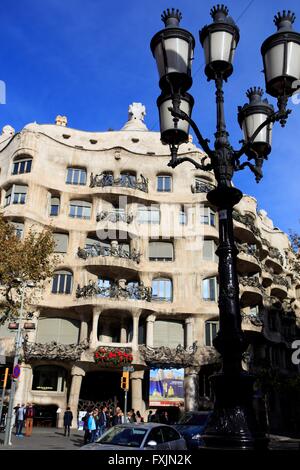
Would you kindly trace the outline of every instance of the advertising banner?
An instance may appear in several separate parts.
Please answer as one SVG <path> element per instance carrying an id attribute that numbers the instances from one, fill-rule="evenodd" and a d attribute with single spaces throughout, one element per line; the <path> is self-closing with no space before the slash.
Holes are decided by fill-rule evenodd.
<path id="1" fill-rule="evenodd" d="M 184 399 L 184 368 L 180 369 L 150 369 L 150 374 L 149 406 L 155 407 L 156 406 L 175 406 L 180 404 Z"/>

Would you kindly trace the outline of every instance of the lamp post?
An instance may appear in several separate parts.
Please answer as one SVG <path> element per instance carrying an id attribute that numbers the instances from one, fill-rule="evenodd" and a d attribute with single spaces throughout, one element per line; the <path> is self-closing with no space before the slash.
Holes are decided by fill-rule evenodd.
<path id="1" fill-rule="evenodd" d="M 159 83 L 162 92 L 157 101 L 159 111 L 162 142 L 170 146 L 171 159 L 168 164 L 172 169 L 184 162 L 191 162 L 198 170 L 214 170 L 217 187 L 206 194 L 208 201 L 217 208 L 219 216 L 219 245 L 217 251 L 219 258 L 219 312 L 220 328 L 213 344 L 222 357 L 222 371 L 210 377 L 215 396 L 214 409 L 206 427 L 203 438 L 207 448 L 231 448 L 242 449 L 267 448 L 268 440 L 257 424 L 252 403 L 254 377 L 242 369 L 242 356 L 248 345 L 241 324 L 238 278 L 236 264 L 237 250 L 234 240 L 232 210 L 242 197 L 242 192 L 231 185 L 234 172 L 249 167 L 254 174 L 257 182 L 262 178 L 262 167 L 271 150 L 272 125 L 278 120 L 283 128 L 290 112 L 287 108 L 288 98 L 300 88 L 300 34 L 291 29 L 296 16 L 288 10 L 277 14 L 274 21 L 278 31 L 263 43 L 262 51 L 267 92 L 277 99 L 278 111 L 262 97 L 263 91 L 255 86 L 247 91 L 248 103 L 238 109 L 238 121 L 244 133 L 243 147 L 235 151 L 230 143 L 225 120 L 223 86 L 233 71 L 233 58 L 239 39 L 239 30 L 223 4 L 211 8 L 213 23 L 200 30 L 200 41 L 204 49 L 205 59 L 205 73 L 208 79 L 215 81 L 217 120 L 214 149 L 210 148 L 208 140 L 203 137 L 191 115 L 194 100 L 187 92 L 192 85 L 191 66 L 195 41 L 191 34 L 180 27 L 181 14 L 179 10 L 169 9 L 163 12 L 162 17 L 165 27 L 151 39 L 151 50 L 156 60 L 160 78 Z M 189 125 L 193 129 L 200 145 L 207 155 L 200 162 L 186 156 L 178 157 L 178 149 L 181 143 L 188 142 Z M 248 158 L 241 162 L 243 154 Z"/>
<path id="2" fill-rule="evenodd" d="M 15 369 L 15 367 L 19 362 L 19 358 L 23 340 L 22 335 L 22 324 L 24 307 L 25 287 L 33 287 L 32 283 L 27 283 L 23 281 L 17 280 L 21 285 L 21 302 L 19 314 L 19 319 L 17 332 L 15 342 L 15 354 L 14 358 L 13 369 Z M 12 445 L 11 440 L 13 409 L 14 400 L 17 384 L 17 379 L 12 377 L 11 386 L 7 416 L 7 420 L 6 424 L 4 440 L 4 445 Z"/>

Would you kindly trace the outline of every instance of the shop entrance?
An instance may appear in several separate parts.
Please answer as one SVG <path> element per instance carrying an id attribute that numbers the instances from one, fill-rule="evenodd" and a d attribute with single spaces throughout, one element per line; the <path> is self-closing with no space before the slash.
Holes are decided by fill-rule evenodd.
<path id="1" fill-rule="evenodd" d="M 34 421 L 34 426 L 39 427 L 56 427 L 57 414 L 56 412 L 59 406 L 55 405 L 34 405 L 35 412 Z"/>
<path id="2" fill-rule="evenodd" d="M 108 404 L 114 406 L 120 406 L 123 411 L 124 407 L 124 393 L 120 386 L 121 382 L 121 371 L 116 372 L 112 371 L 95 371 L 93 372 L 87 372 L 82 382 L 80 394 L 80 405 L 85 408 L 91 406 L 99 406 Z M 128 410 L 131 405 L 130 401 L 130 393 L 128 393 Z"/>

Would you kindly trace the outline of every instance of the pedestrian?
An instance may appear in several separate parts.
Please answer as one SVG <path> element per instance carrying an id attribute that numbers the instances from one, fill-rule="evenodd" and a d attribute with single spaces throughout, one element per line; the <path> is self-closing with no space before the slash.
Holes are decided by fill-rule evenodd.
<path id="1" fill-rule="evenodd" d="M 128 414 L 127 414 L 129 422 L 132 423 L 136 422 L 137 421 L 136 419 L 136 415 L 134 411 L 134 409 L 130 409 L 132 410 L 129 410 Z"/>
<path id="2" fill-rule="evenodd" d="M 23 437 L 22 430 L 24 424 L 26 408 L 25 410 L 25 404 L 23 404 L 18 408 L 17 415 L 17 423 L 16 436 L 19 437 Z"/>
<path id="3" fill-rule="evenodd" d="M 91 412 L 88 419 L 88 424 L 87 424 L 90 437 L 89 442 L 91 442 L 91 443 L 95 441 L 96 433 L 96 429 L 95 410 Z"/>
<path id="4" fill-rule="evenodd" d="M 152 421 L 153 415 L 153 411 L 151 410 L 149 410 L 147 421 L 148 423 Z"/>
<path id="5" fill-rule="evenodd" d="M 118 424 L 121 424 L 123 419 L 123 414 L 120 408 L 121 407 L 116 407 L 116 410 L 114 415 L 112 419 L 112 426 L 114 426 Z"/>
<path id="6" fill-rule="evenodd" d="M 14 424 L 17 431 L 18 419 L 18 411 L 21 405 L 20 404 L 19 402 L 14 408 L 15 420 Z"/>
<path id="7" fill-rule="evenodd" d="M 100 410 L 98 422 L 98 434 L 100 438 L 102 435 L 106 430 L 108 426 L 108 419 L 107 412 L 108 410 L 106 406 L 102 406 Z"/>
<path id="8" fill-rule="evenodd" d="M 68 437 L 70 436 L 70 428 L 72 425 L 73 415 L 71 410 L 70 407 L 67 407 L 66 411 L 65 411 L 63 419 L 64 423 L 64 436 L 66 436 L 68 432 Z"/>
<path id="9" fill-rule="evenodd" d="M 144 419 L 141 415 L 139 409 L 136 413 L 136 422 L 139 423 L 144 423 Z"/>
<path id="10" fill-rule="evenodd" d="M 25 415 L 25 424 L 26 430 L 25 435 L 28 437 L 30 437 L 32 433 L 33 425 L 33 419 L 35 414 L 33 406 L 30 402 L 26 408 Z"/>
<path id="11" fill-rule="evenodd" d="M 88 427 L 88 420 L 91 413 L 91 411 L 89 410 L 87 410 L 85 415 L 83 416 L 82 420 L 84 424 L 83 423 L 83 428 L 85 432 L 84 433 L 84 444 L 86 444 L 90 442 L 90 433 Z"/>

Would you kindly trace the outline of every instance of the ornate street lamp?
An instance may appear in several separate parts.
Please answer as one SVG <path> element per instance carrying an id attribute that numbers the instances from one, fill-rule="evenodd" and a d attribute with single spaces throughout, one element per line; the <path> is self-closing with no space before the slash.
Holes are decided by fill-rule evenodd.
<path id="1" fill-rule="evenodd" d="M 218 186 L 207 194 L 208 201 L 217 207 L 219 215 L 219 245 L 217 251 L 219 258 L 219 311 L 220 329 L 213 343 L 222 357 L 222 371 L 211 377 L 215 398 L 214 410 L 206 428 L 203 438 L 207 447 L 251 449 L 267 447 L 268 441 L 264 433 L 259 430 L 253 408 L 253 389 L 254 377 L 242 369 L 242 356 L 248 345 L 241 327 L 241 318 L 239 298 L 239 287 L 236 264 L 237 250 L 234 239 L 232 209 L 242 199 L 242 192 L 232 186 L 233 173 L 247 167 L 254 173 L 257 183 L 262 177 L 262 165 L 270 153 L 272 126 L 278 120 L 283 128 L 290 112 L 287 108 L 288 98 L 300 88 L 300 34 L 291 29 L 296 16 L 291 11 L 276 14 L 275 21 L 278 31 L 263 43 L 262 48 L 267 92 L 277 98 L 278 111 L 262 97 L 263 93 L 260 88 L 250 88 L 247 93 L 250 102 L 238 108 L 238 121 L 244 133 L 243 147 L 235 151 L 230 144 L 225 121 L 223 84 L 233 72 L 233 56 L 239 40 L 239 31 L 224 5 L 218 5 L 210 10 L 214 22 L 200 30 L 200 39 L 205 55 L 205 72 L 209 80 L 214 80 L 216 88 L 217 123 L 213 150 L 209 146 L 191 117 L 193 99 L 187 92 L 192 84 L 191 67 L 194 45 L 193 36 L 178 25 L 183 15 L 176 9 L 167 10 L 161 15 L 166 27 L 154 36 L 151 42 L 151 50 L 157 62 L 160 78 L 159 83 L 162 93 L 157 102 L 159 110 L 162 142 L 170 145 L 171 159 L 168 165 L 173 168 L 185 161 L 191 162 L 197 169 L 214 171 Z M 198 162 L 189 157 L 178 157 L 178 146 L 188 140 L 188 125 L 193 129 L 200 144 L 207 156 Z M 241 163 L 242 155 L 248 158 Z"/>

